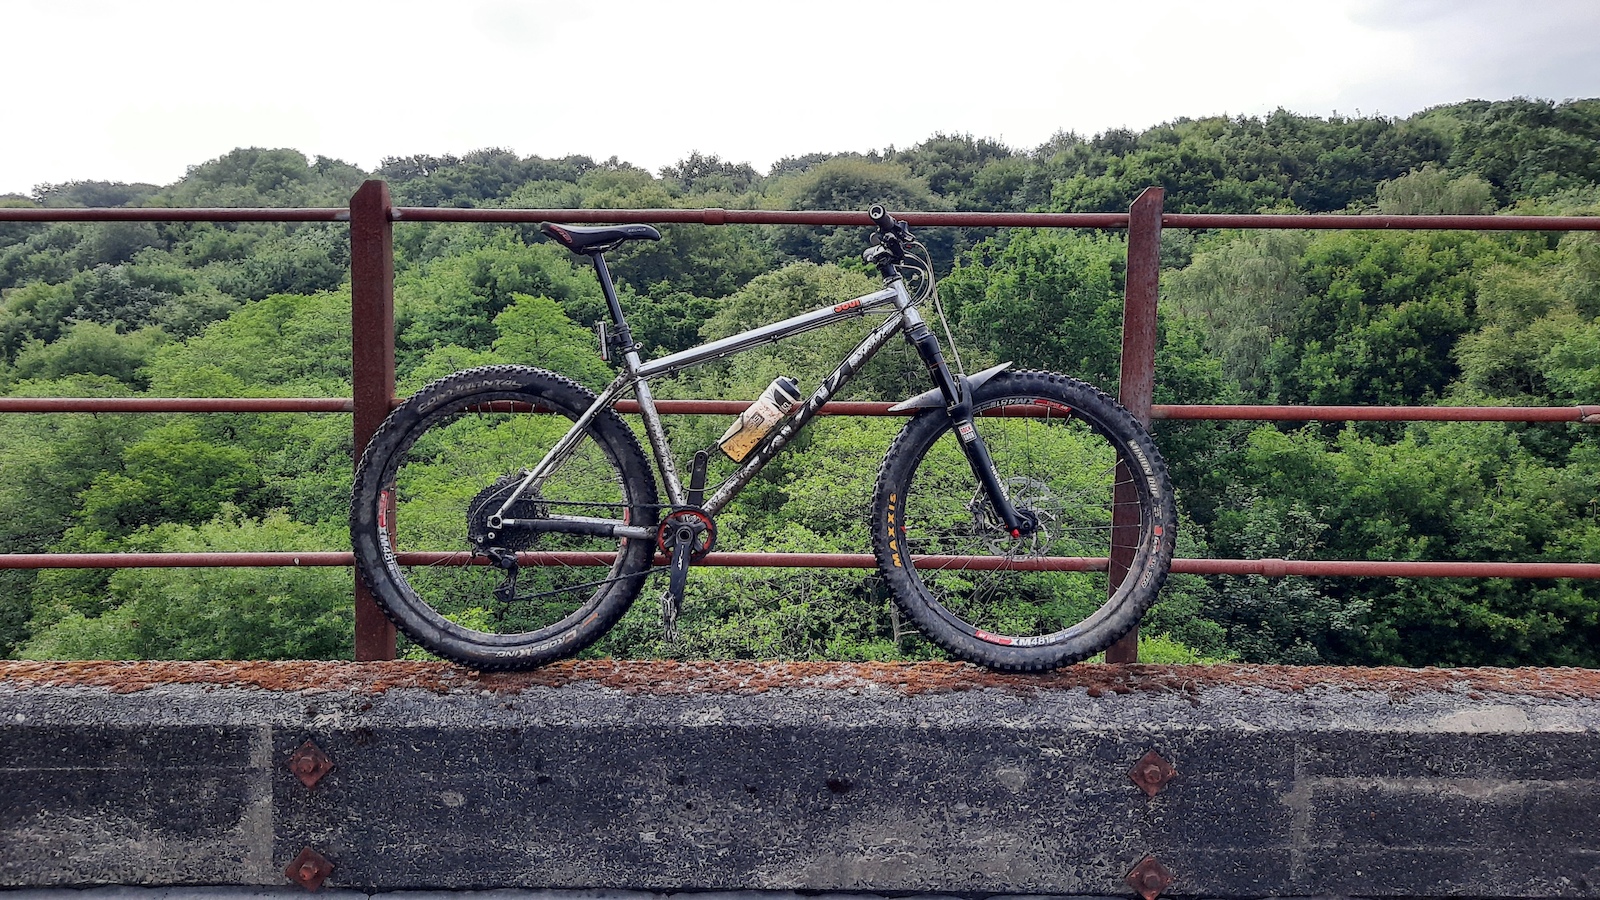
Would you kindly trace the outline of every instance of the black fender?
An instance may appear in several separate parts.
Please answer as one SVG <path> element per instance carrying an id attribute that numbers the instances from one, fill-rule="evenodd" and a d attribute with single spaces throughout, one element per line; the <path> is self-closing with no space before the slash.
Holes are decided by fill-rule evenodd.
<path id="1" fill-rule="evenodd" d="M 941 408 L 945 406 L 943 396 L 938 387 L 904 400 L 890 408 L 889 412 L 898 412 L 915 409 Z M 993 377 L 1011 366 L 1012 362 L 1005 362 L 969 376 L 960 376 L 962 397 L 970 397 L 972 392 Z"/>

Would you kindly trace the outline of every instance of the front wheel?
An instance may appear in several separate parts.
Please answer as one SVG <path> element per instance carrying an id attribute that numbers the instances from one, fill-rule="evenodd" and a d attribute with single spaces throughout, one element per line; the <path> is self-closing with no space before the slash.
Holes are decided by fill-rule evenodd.
<path id="1" fill-rule="evenodd" d="M 633 433 L 612 409 L 596 415 L 570 454 L 540 487 L 520 490 L 525 476 L 596 398 L 593 393 L 565 377 L 526 366 L 488 366 L 456 373 L 434 382 L 393 411 L 369 443 L 356 472 L 351 515 L 352 540 L 357 569 L 385 613 L 414 641 L 440 656 L 485 669 L 526 668 L 574 654 L 603 635 L 638 596 L 654 555 L 654 540 L 589 533 L 556 533 L 502 525 L 495 520 L 546 521 L 567 517 L 653 525 L 658 514 L 656 485 Z"/>
<path id="2" fill-rule="evenodd" d="M 1032 523 L 1030 532 L 1014 538 L 1005 528 L 971 470 L 944 410 L 929 410 L 911 421 L 893 443 L 879 473 L 873 504 L 872 537 L 878 566 L 899 606 L 928 639 L 958 657 L 999 670 L 1040 671 L 1079 661 L 1104 649 L 1135 626 L 1164 583 L 1174 547 L 1175 502 L 1165 465 L 1144 427 L 1110 397 L 1083 382 L 1050 372 L 1003 372 L 974 391 L 974 420 L 1012 504 Z"/>

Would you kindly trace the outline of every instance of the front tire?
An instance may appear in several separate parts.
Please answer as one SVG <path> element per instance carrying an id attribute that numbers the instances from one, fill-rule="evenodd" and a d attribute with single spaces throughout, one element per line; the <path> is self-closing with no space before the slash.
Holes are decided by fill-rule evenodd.
<path id="1" fill-rule="evenodd" d="M 877 564 L 899 606 L 929 640 L 960 658 L 1004 671 L 1040 671 L 1079 661 L 1103 650 L 1135 626 L 1164 583 L 1174 547 L 1175 504 L 1166 466 L 1144 428 L 1109 396 L 1080 381 L 1048 372 L 1004 372 L 973 391 L 974 420 L 1014 506 L 1038 520 L 1037 530 L 1014 539 L 999 522 L 971 470 L 943 409 L 925 412 L 908 423 L 889 450 L 874 491 L 872 533 Z"/>
<path id="2" fill-rule="evenodd" d="M 483 669 L 528 668 L 575 654 L 598 639 L 623 615 L 641 591 L 655 549 L 651 540 L 492 529 L 487 523 L 531 468 L 595 399 L 593 392 L 562 376 L 525 366 L 487 366 L 455 373 L 430 384 L 392 412 L 370 442 L 356 471 L 350 529 L 357 569 L 386 615 L 411 639 L 436 655 Z M 532 497 L 519 498 L 509 513 L 514 519 L 567 514 L 653 525 L 658 511 L 655 483 L 635 437 L 614 410 L 606 410 L 594 419 L 574 453 Z M 496 598 L 494 590 L 506 582 L 505 572 L 490 563 L 490 550 L 522 559 L 515 599 Z"/>

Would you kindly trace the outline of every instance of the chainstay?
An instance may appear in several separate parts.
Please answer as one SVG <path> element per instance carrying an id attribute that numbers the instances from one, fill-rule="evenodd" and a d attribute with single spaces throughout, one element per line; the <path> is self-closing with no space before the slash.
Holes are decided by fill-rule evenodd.
<path id="1" fill-rule="evenodd" d="M 595 588 L 608 584 L 636 578 L 643 578 L 655 573 L 668 570 L 671 566 L 654 566 L 638 572 L 611 578 L 600 579 L 592 582 L 569 585 L 559 589 L 515 596 L 509 600 L 499 601 L 502 605 L 519 602 L 527 602 L 570 593 L 589 588 Z"/>

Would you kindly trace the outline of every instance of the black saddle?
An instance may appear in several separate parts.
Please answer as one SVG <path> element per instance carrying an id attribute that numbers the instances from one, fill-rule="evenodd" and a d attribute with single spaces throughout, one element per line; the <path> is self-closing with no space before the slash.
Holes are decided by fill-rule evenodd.
<path id="1" fill-rule="evenodd" d="M 657 229 L 649 225 L 635 224 L 608 226 L 573 226 L 544 222 L 539 225 L 541 232 L 560 243 L 574 253 L 604 252 L 628 240 L 659 240 L 661 236 Z"/>

